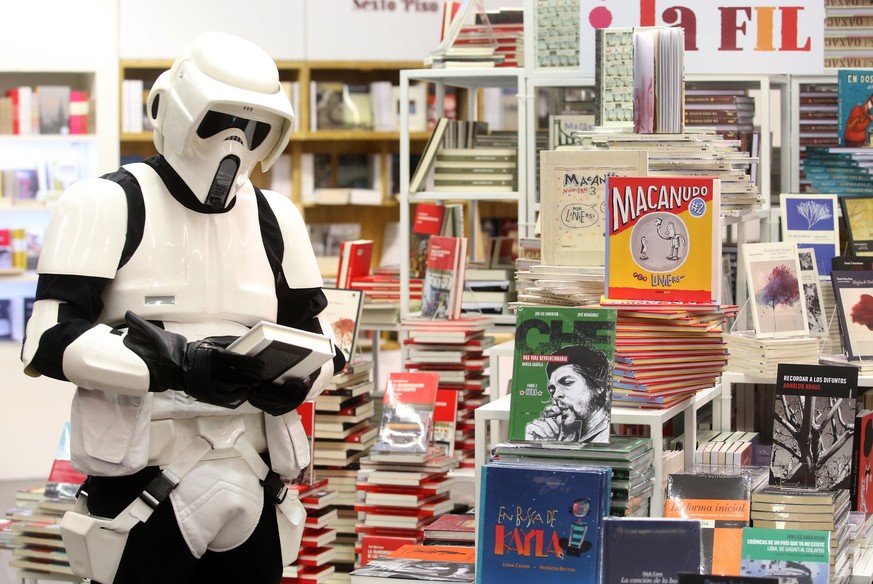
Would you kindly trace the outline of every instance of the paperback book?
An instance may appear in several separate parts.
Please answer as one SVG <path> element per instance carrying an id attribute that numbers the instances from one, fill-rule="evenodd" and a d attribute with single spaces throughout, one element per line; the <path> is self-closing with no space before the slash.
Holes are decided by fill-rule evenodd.
<path id="1" fill-rule="evenodd" d="M 478 509 L 477 582 L 481 584 L 496 582 L 527 581 L 545 578 L 554 584 L 583 582 L 594 584 L 601 583 L 602 520 L 608 512 L 609 499 L 610 471 L 607 467 L 565 466 L 547 466 L 536 464 L 494 462 L 482 467 L 481 490 Z"/>
<path id="2" fill-rule="evenodd" d="M 873 128 L 870 124 L 871 96 L 873 96 L 873 75 L 870 70 L 840 68 L 837 73 L 838 109 L 838 133 L 840 146 L 856 148 L 873 146 L 870 132 Z"/>
<path id="3" fill-rule="evenodd" d="M 701 574 L 736 575 L 740 574 L 742 529 L 749 526 L 751 483 L 750 476 L 745 474 L 734 475 L 692 473 L 686 474 L 670 474 L 667 478 L 667 494 L 664 516 L 703 520 L 702 538 L 703 546 Z"/>
<path id="4" fill-rule="evenodd" d="M 646 151 L 636 151 L 562 150 L 541 152 L 540 157 L 542 260 L 546 265 L 573 265 L 602 266 L 604 262 L 605 244 L 604 233 L 606 228 L 604 205 L 606 198 L 606 179 L 611 176 L 646 176 L 648 169 Z"/>
<path id="5" fill-rule="evenodd" d="M 389 372 L 384 394 L 382 416 L 377 441 L 372 450 L 383 452 L 426 453 L 431 432 L 439 377 L 438 373 L 420 372 Z"/>
<path id="6" fill-rule="evenodd" d="M 796 243 L 792 242 L 775 242 L 771 243 L 747 243 L 742 246 L 742 253 L 747 280 L 750 288 L 749 302 L 755 334 L 760 337 L 778 337 L 805 336 L 809 334 L 808 318 L 806 312 L 806 302 L 801 298 L 800 269 Z"/>
<path id="7" fill-rule="evenodd" d="M 851 497 L 851 506 L 853 511 L 860 511 L 868 514 L 873 513 L 873 470 L 871 466 L 873 462 L 873 410 L 864 409 L 855 416 L 852 470 L 852 479 L 850 491 Z"/>
<path id="8" fill-rule="evenodd" d="M 422 316 L 426 318 L 443 319 L 460 319 L 462 298 L 467 257 L 467 239 L 462 237 L 433 236 L 429 239 L 422 297 Z"/>
<path id="9" fill-rule="evenodd" d="M 774 529 L 755 527 L 743 528 L 741 574 L 747 576 L 776 577 L 784 581 L 806 582 L 810 584 L 828 584 L 830 569 L 830 533 L 826 531 L 782 529 Z"/>
<path id="10" fill-rule="evenodd" d="M 826 489 L 849 489 L 850 483 L 854 422 L 858 376 L 857 368 L 813 365 L 780 364 L 778 368 L 773 425 L 773 443 L 770 467 L 770 485 Z"/>
<path id="11" fill-rule="evenodd" d="M 676 302 L 711 302 L 720 299 L 721 276 L 720 181 L 714 178 L 657 176 L 653 177 L 609 177 L 606 207 L 606 297 L 612 299 L 657 300 Z"/>
<path id="12" fill-rule="evenodd" d="M 288 378 L 306 378 L 335 356 L 333 341 L 328 336 L 268 322 L 261 321 L 228 346 L 228 350 L 258 357 L 265 363 L 261 373 L 262 379 L 278 383 Z"/>
<path id="13" fill-rule="evenodd" d="M 603 526 L 603 538 L 604 542 L 603 569 L 604 581 L 608 583 L 634 582 L 640 584 L 652 584 L 676 581 L 680 572 L 699 572 L 701 567 L 702 540 L 700 520 L 682 519 L 606 517 Z"/>
<path id="14" fill-rule="evenodd" d="M 838 218 L 839 210 L 837 194 L 793 194 L 781 193 L 780 198 L 780 206 L 782 225 L 782 241 L 796 241 L 799 250 L 810 248 L 814 250 L 818 275 L 829 276 L 831 269 L 831 259 L 839 253 L 839 229 Z"/>
<path id="15" fill-rule="evenodd" d="M 615 343 L 616 312 L 613 308 L 523 307 L 518 308 L 511 388 L 508 440 L 567 443 L 609 442 L 611 389 Z"/>
<path id="16" fill-rule="evenodd" d="M 869 196 L 840 197 L 850 250 L 854 256 L 873 256 L 873 197 Z"/>
<path id="17" fill-rule="evenodd" d="M 364 291 L 351 289 L 329 288 L 322 288 L 328 302 L 322 314 L 332 328 L 335 346 L 343 353 L 347 363 L 353 363 L 357 344 L 359 327 L 361 320 Z"/>
<path id="18" fill-rule="evenodd" d="M 799 248 L 798 253 L 798 259 L 800 271 L 800 278 L 806 305 L 807 320 L 809 329 L 809 334 L 814 337 L 828 337 L 829 333 L 827 322 L 828 318 L 822 293 L 816 252 L 814 248 Z"/>
<path id="19" fill-rule="evenodd" d="M 848 359 L 852 361 L 860 361 L 873 358 L 873 272 L 867 271 L 832 271 L 831 276 L 837 315 L 840 325 L 840 330 L 843 346 L 847 354 Z"/>

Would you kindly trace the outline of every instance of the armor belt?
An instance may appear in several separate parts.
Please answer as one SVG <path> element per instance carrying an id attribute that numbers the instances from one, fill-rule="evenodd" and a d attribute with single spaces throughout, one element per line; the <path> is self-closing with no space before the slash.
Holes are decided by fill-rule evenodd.
<path id="1" fill-rule="evenodd" d="M 263 427 L 263 413 L 240 416 L 222 416 L 193 418 L 189 420 L 165 420 L 172 423 L 173 429 L 181 431 L 167 433 L 174 439 L 164 442 L 168 447 L 182 442 L 182 430 L 196 429 L 190 440 L 179 449 L 175 449 L 172 462 L 164 466 L 161 473 L 151 481 L 144 491 L 106 527 L 111 530 L 126 534 L 139 521 L 145 522 L 159 503 L 166 499 L 179 482 L 199 461 L 210 458 L 242 457 L 260 480 L 267 485 L 275 502 L 281 511 L 298 523 L 305 511 L 284 505 L 287 490 L 263 460 L 248 433 L 246 424 L 250 422 L 260 429 L 260 433 L 255 432 L 254 441 L 262 440 L 265 446 Z M 254 417 L 261 420 L 259 427 L 254 421 Z"/>
<path id="2" fill-rule="evenodd" d="M 203 434 L 202 427 L 214 417 L 206 417 L 152 420 L 150 427 L 149 458 L 148 465 L 162 467 L 174 462 L 181 451 L 197 437 Z M 264 452 L 267 448 L 264 417 L 263 413 L 254 413 L 229 416 L 216 416 L 214 420 L 215 424 L 209 424 L 228 428 L 229 432 L 242 427 L 241 440 L 247 441 L 256 452 Z M 202 456 L 200 460 L 208 460 L 240 456 L 239 451 L 233 447 L 213 440 L 213 447 Z"/>

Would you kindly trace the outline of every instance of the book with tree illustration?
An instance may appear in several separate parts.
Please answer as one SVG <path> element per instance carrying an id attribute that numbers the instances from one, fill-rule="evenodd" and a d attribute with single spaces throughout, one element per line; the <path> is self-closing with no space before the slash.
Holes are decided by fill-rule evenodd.
<path id="1" fill-rule="evenodd" d="M 857 368 L 819 365 L 779 364 L 777 373 L 770 473 L 770 484 L 793 487 L 807 487 L 825 490 L 850 488 L 852 463 L 853 429 L 855 415 L 858 372 Z"/>
<path id="2" fill-rule="evenodd" d="M 642 177 L 611 177 L 607 178 L 606 221 L 606 296 L 611 299 L 656 300 L 679 302 L 711 302 L 720 298 L 721 274 L 720 180 L 708 177 L 684 177 L 664 176 Z"/>
<path id="3" fill-rule="evenodd" d="M 782 227 L 782 241 L 796 241 L 799 250 L 810 248 L 814 249 L 817 262 L 817 270 L 820 276 L 829 276 L 831 269 L 831 261 L 834 256 L 839 255 L 839 227 L 838 222 L 839 206 L 837 194 L 793 194 L 781 193 L 780 204 Z"/>
<path id="4" fill-rule="evenodd" d="M 747 243 L 742 246 L 742 253 L 749 289 L 749 300 L 755 334 L 760 337 L 774 337 L 805 336 L 809 334 L 809 328 L 806 310 L 806 303 L 801 294 L 800 268 L 796 242 L 773 242 L 771 243 Z"/>

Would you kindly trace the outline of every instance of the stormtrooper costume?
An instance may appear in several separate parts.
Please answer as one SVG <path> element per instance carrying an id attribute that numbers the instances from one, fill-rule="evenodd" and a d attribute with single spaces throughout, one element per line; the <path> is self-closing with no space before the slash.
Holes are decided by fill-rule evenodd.
<path id="1" fill-rule="evenodd" d="M 248 179 L 257 162 L 267 171 L 288 144 L 294 119 L 289 100 L 280 87 L 276 65 L 264 51 L 245 40 L 220 32 L 200 35 L 155 83 L 147 102 L 159 155 L 102 177 L 76 182 L 60 199 L 45 236 L 35 303 L 21 354 L 26 373 L 70 381 L 77 386 L 71 412 L 73 465 L 90 476 L 85 484 L 87 510 L 94 516 L 112 518 L 108 529 L 128 533 L 114 582 L 279 582 L 283 565 L 295 559 L 305 513 L 297 502 L 285 497 L 279 476 L 294 477 L 310 462 L 309 446 L 295 407 L 318 394 L 344 362 L 340 352 L 309 378 L 274 384 L 260 379 L 260 360 L 226 350 L 227 344 L 263 320 L 333 335 L 318 319 L 326 303 L 321 278 L 302 217 L 288 197 L 255 188 Z"/>

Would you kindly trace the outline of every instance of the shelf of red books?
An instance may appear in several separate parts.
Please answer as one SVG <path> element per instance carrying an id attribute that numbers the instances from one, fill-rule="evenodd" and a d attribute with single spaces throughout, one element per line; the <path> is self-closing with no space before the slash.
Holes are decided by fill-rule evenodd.
<path id="1" fill-rule="evenodd" d="M 654 449 L 655 485 L 661 485 L 663 481 L 663 424 L 682 413 L 684 420 L 684 428 L 693 435 L 688 439 L 696 441 L 697 411 L 706 404 L 712 403 L 715 419 L 719 414 L 719 409 L 723 406 L 721 402 L 722 390 L 718 384 L 708 389 L 699 391 L 695 396 L 663 410 L 613 406 L 611 410 L 611 422 L 617 424 L 645 425 L 649 427 Z M 505 439 L 509 417 L 510 395 L 505 395 L 476 409 L 475 414 L 475 467 L 476 471 L 475 492 L 479 494 L 481 475 L 481 467 L 487 462 L 489 450 L 493 443 Z M 660 488 L 654 488 L 650 507 L 652 516 L 661 516 L 663 512 L 663 496 Z M 693 465 L 693 450 L 685 450 L 685 466 L 690 469 Z M 489 434 L 489 420 L 496 422 Z"/>

